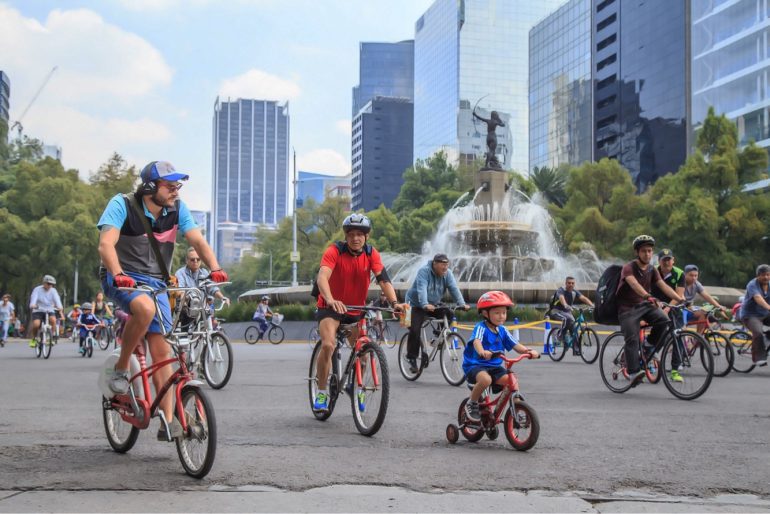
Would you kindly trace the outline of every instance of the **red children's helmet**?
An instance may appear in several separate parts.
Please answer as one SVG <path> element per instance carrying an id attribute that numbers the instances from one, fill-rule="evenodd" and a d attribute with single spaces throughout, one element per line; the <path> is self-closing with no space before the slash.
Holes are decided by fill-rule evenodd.
<path id="1" fill-rule="evenodd" d="M 479 312 L 485 309 L 501 306 L 507 307 L 515 305 L 514 303 L 508 295 L 501 291 L 490 291 L 483 294 L 479 299 L 477 303 L 477 308 Z"/>

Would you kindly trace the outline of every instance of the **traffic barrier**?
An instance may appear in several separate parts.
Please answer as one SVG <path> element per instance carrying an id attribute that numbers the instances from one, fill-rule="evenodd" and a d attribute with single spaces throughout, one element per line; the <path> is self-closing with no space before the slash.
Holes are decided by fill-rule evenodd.
<path id="1" fill-rule="evenodd" d="M 547 316 L 545 319 L 543 339 L 543 349 L 542 354 L 551 354 L 550 349 L 548 346 L 548 336 L 550 332 L 551 328 L 550 320 Z"/>

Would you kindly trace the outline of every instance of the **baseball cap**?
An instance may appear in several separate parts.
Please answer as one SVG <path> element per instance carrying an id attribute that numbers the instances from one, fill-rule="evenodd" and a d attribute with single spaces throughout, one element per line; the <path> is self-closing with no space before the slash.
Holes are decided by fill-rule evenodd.
<path id="1" fill-rule="evenodd" d="M 673 253 L 670 249 L 666 248 L 663 248 L 658 254 L 658 259 L 661 260 L 665 258 L 674 258 L 674 254 Z"/>
<path id="2" fill-rule="evenodd" d="M 161 179 L 163 180 L 172 181 L 187 180 L 189 179 L 189 175 L 177 172 L 172 164 L 166 161 L 153 161 L 146 165 L 142 170 L 140 177 L 143 182 L 149 182 Z"/>
<path id="3" fill-rule="evenodd" d="M 449 261 L 447 255 L 442 253 L 439 253 L 433 256 L 433 262 L 437 262 L 448 263 Z"/>

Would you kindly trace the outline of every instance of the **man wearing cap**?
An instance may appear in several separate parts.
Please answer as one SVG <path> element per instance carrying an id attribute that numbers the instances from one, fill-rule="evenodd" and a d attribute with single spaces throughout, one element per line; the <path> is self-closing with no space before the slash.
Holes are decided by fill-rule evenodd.
<path id="1" fill-rule="evenodd" d="M 140 175 L 141 183 L 132 195 L 117 194 L 110 200 L 97 225 L 100 231 L 99 252 L 101 259 L 100 276 L 104 292 L 131 316 L 125 324 L 120 355 L 114 370 L 107 370 L 104 382 L 108 391 L 102 391 L 107 396 L 126 393 L 129 388 L 129 359 L 137 344 L 146 334 L 153 363 L 169 357 L 169 346 L 165 343 L 152 298 L 146 293 L 119 289 L 135 287 L 138 281 L 158 290 L 166 286 L 163 268 L 156 258 L 143 219 L 148 222 L 167 272 L 171 264 L 177 232 L 181 233 L 211 270 L 211 278 L 216 282 L 225 282 L 228 276 L 220 267 L 214 254 L 197 227 L 187 206 L 179 198 L 179 190 L 189 175 L 177 172 L 169 162 L 153 161 L 145 166 Z M 157 439 L 169 441 L 181 435 L 181 425 L 173 417 L 173 395 L 166 394 L 159 404 L 172 431 L 169 435 L 162 423 Z M 160 306 L 160 316 L 167 330 L 170 329 L 171 312 L 167 293 L 157 296 Z M 165 366 L 153 375 L 156 392 L 172 373 L 171 366 Z"/>
<path id="2" fill-rule="evenodd" d="M 716 309 L 726 311 L 726 308 L 710 295 L 706 291 L 702 284 L 698 281 L 699 275 L 699 268 L 694 264 L 687 264 L 684 269 L 684 291 L 683 295 L 686 302 L 690 303 L 694 301 L 695 297 L 699 294 Z M 708 314 L 706 311 L 697 307 L 690 307 L 688 310 L 695 322 L 701 322 L 697 324 L 697 332 L 702 334 L 705 330 L 706 326 L 702 321 L 706 319 Z"/>
<path id="3" fill-rule="evenodd" d="M 466 304 L 455 279 L 449 267 L 449 260 L 446 254 L 439 253 L 425 266 L 419 270 L 414 282 L 406 294 L 406 301 L 411 304 L 412 310 L 407 349 L 407 358 L 412 374 L 419 370 L 416 359 L 419 358 L 421 329 L 426 316 L 435 317 L 443 316 L 443 313 L 436 312 L 436 305 L 440 303 L 446 291 L 449 290 L 455 303 L 467 311 L 470 307 Z"/>
<path id="4" fill-rule="evenodd" d="M 658 265 L 657 269 L 664 282 L 681 297 L 684 292 L 684 274 L 683 270 L 675 266 L 675 258 L 672 250 L 665 248 L 658 253 Z M 676 303 L 676 301 L 670 299 L 654 282 L 651 291 L 654 297 L 661 301 L 666 302 Z M 663 310 L 668 313 L 668 308 Z"/>

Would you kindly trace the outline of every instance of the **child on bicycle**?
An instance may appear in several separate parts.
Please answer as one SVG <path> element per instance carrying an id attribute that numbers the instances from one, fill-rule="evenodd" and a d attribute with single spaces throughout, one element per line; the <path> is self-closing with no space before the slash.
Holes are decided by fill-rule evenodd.
<path id="1" fill-rule="evenodd" d="M 259 334 L 257 339 L 261 339 L 268 330 L 268 324 L 267 319 L 272 317 L 273 313 L 269 306 L 270 297 L 264 294 L 253 315 L 252 320 L 259 324 Z"/>
<path id="2" fill-rule="evenodd" d="M 81 311 L 82 311 L 77 320 L 77 327 L 79 327 L 79 353 L 83 354 L 85 351 L 84 343 L 88 335 L 88 330 L 85 325 L 94 326 L 92 325 L 103 326 L 103 324 L 92 311 L 92 303 L 86 302 L 81 307 Z"/>
<path id="3" fill-rule="evenodd" d="M 478 310 L 483 319 L 474 328 L 471 338 L 470 344 L 466 346 L 464 353 L 463 369 L 465 373 L 469 384 L 474 384 L 469 400 L 466 404 L 466 415 L 470 421 L 477 422 L 481 420 L 480 411 L 478 402 L 484 390 L 493 383 L 503 386 L 507 385 L 507 376 L 509 372 L 503 365 L 502 359 L 498 357 L 493 358 L 493 353 L 514 350 L 520 354 L 529 353 L 534 358 L 538 358 L 540 353 L 519 343 L 507 330 L 504 326 L 507 316 L 508 307 L 515 305 L 510 297 L 502 291 L 490 291 L 483 294 L 478 300 L 477 305 Z M 517 383 L 514 376 L 514 385 Z"/>

